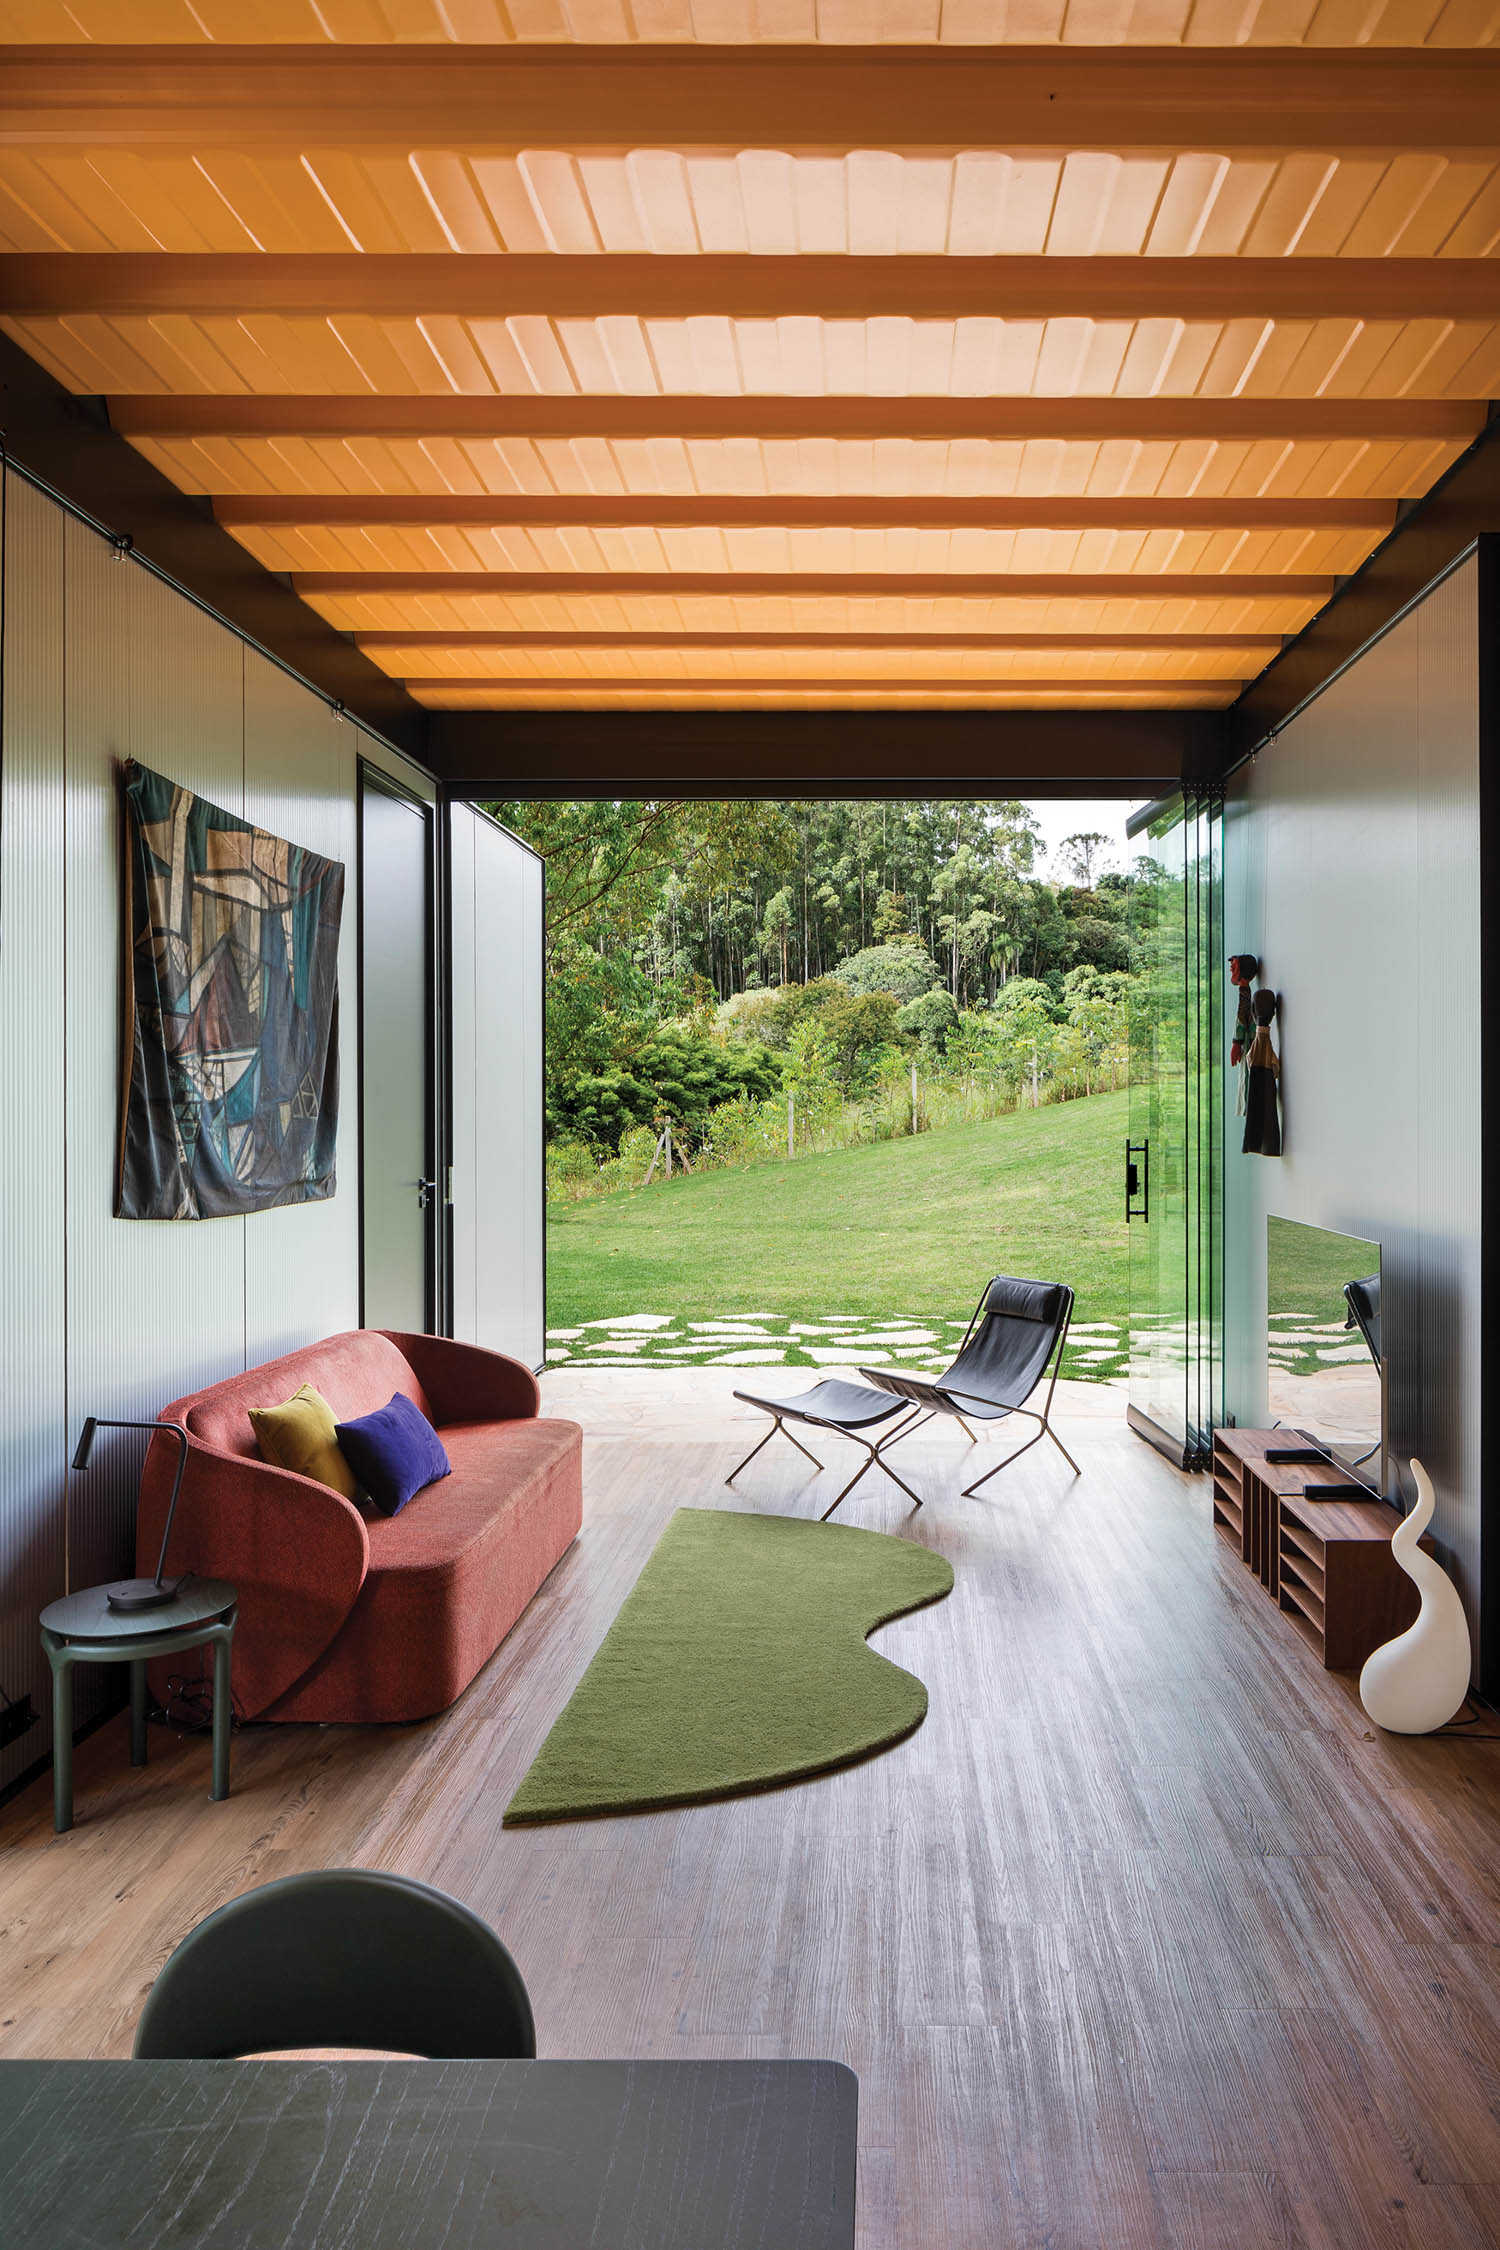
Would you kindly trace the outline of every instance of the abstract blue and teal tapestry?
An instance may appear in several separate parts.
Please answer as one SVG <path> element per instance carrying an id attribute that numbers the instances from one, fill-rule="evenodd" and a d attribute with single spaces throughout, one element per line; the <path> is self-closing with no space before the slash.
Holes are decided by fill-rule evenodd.
<path id="1" fill-rule="evenodd" d="M 144 1219 L 192 1219 L 241 1214 L 333 1195 L 338 1103 L 338 948 L 344 881 L 342 865 L 263 832 L 133 760 L 125 767 L 127 994 L 117 1216 Z"/>

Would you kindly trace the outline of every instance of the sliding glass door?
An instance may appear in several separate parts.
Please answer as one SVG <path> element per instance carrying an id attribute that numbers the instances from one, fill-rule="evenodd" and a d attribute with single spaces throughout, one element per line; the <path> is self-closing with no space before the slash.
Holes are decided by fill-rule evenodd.
<path id="1" fill-rule="evenodd" d="M 1219 795 L 1190 791 L 1147 809 L 1131 822 L 1131 928 L 1138 984 L 1131 1012 L 1129 1119 L 1124 1181 L 1128 1225 L 1129 1419 L 1138 1431 L 1183 1466 L 1196 1467 L 1209 1457 L 1212 1427 L 1222 1419 L 1222 1240 L 1221 1185 L 1223 1136 L 1222 979 L 1222 821 Z"/>

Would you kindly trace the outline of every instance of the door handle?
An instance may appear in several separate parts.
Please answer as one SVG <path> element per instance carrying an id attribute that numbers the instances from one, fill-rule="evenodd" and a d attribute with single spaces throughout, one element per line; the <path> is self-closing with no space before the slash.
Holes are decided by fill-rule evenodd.
<path id="1" fill-rule="evenodd" d="M 428 1208 L 436 1189 L 436 1182 L 428 1179 L 420 1179 L 414 1183 L 419 1207 L 424 1210 Z"/>
<path id="2" fill-rule="evenodd" d="M 1125 1220 L 1128 1225 L 1134 1218 L 1149 1223 L 1149 1138 L 1138 1143 L 1127 1141 L 1126 1148 L 1125 1193 Z"/>

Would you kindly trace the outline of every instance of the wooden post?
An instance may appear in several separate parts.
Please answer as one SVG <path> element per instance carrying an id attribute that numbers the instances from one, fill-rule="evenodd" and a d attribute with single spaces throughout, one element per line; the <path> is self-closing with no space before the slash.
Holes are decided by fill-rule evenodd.
<path id="1" fill-rule="evenodd" d="M 788 1098 L 787 1125 L 787 1158 L 793 1157 L 795 1152 L 795 1091 L 789 1091 Z"/>
<path id="2" fill-rule="evenodd" d="M 662 1155 L 665 1135 L 659 1135 L 647 1173 L 642 1183 L 643 1187 L 650 1184 L 658 1161 Z"/>
<path id="3" fill-rule="evenodd" d="M 914 1057 L 910 1067 L 911 1132 L 914 1137 L 918 1131 L 918 1101 L 917 1066 Z"/>
<path id="4" fill-rule="evenodd" d="M 667 1179 L 671 1180 L 673 1168 L 672 1141 L 671 1125 L 669 1120 L 664 1127 L 665 1165 L 665 1174 Z"/>

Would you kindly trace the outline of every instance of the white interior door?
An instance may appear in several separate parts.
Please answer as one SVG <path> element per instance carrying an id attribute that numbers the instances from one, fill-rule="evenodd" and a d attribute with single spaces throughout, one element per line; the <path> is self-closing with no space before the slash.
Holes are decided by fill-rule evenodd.
<path id="1" fill-rule="evenodd" d="M 421 1332 L 433 1327 L 435 1226 L 431 811 L 425 804 L 396 791 L 368 766 L 362 771 L 360 921 L 362 1212 L 363 1325 Z"/>
<path id="2" fill-rule="evenodd" d="M 451 1250 L 454 1335 L 542 1367 L 545 1347 L 544 994 L 543 861 L 507 831 L 465 804 L 450 808 L 450 881 L 453 936 Z"/>

